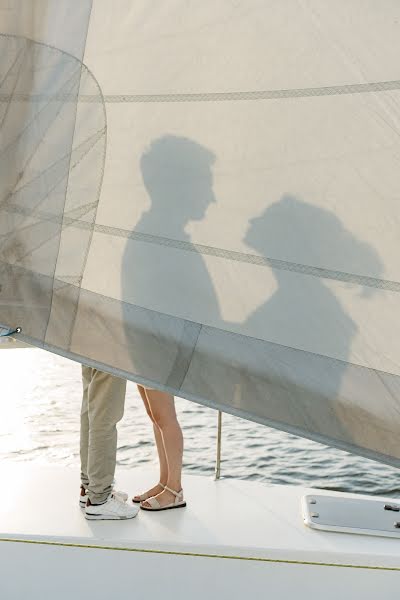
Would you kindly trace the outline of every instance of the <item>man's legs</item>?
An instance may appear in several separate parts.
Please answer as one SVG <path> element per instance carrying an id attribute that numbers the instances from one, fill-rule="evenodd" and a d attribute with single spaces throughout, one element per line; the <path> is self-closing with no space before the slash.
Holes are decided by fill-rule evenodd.
<path id="1" fill-rule="evenodd" d="M 81 415 L 81 478 L 82 484 L 87 490 L 91 504 L 101 504 L 105 502 L 112 491 L 116 462 L 117 440 L 117 424 L 123 417 L 126 388 L 126 381 L 83 365 L 82 369 L 83 385 L 83 397 Z"/>
<path id="2" fill-rule="evenodd" d="M 83 393 L 81 411 L 80 436 L 80 449 L 81 471 L 81 485 L 85 490 L 89 487 L 88 466 L 89 431 L 88 400 L 88 393 L 93 369 L 82 364 L 82 375 Z"/>

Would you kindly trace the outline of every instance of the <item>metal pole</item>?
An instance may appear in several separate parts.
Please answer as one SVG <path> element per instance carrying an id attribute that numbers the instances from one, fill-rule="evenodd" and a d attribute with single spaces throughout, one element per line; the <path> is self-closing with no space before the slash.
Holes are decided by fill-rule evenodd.
<path id="1" fill-rule="evenodd" d="M 219 480 L 220 478 L 221 468 L 220 469 L 221 461 L 221 451 L 222 429 L 222 415 L 221 411 L 218 411 L 218 415 L 217 438 L 217 450 L 215 470 L 215 480 Z"/>

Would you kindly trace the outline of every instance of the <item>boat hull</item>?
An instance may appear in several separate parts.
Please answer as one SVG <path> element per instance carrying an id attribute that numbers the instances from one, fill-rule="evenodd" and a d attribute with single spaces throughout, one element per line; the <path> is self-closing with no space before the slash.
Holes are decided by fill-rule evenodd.
<path id="1" fill-rule="evenodd" d="M 248 596 L 279 598 L 295 597 L 300 600 L 323 596 L 325 600 L 337 600 L 339 593 L 347 598 L 369 600 L 378 597 L 394 597 L 400 583 L 399 539 L 316 531 L 304 525 L 301 510 L 301 498 L 307 490 L 293 486 L 267 486 L 260 483 L 223 479 L 216 482 L 204 477 L 185 476 L 185 494 L 189 504 L 186 509 L 157 514 L 141 513 L 134 520 L 119 522 L 88 522 L 78 504 L 79 474 L 71 469 L 23 466 L 9 463 L 0 468 L 0 475 L 7 484 L 7 493 L 0 498 L 0 597 L 9 600 L 21 600 L 27 597 L 64 600 L 89 596 L 104 599 L 120 594 L 169 600 L 214 598 L 241 599 Z M 133 494 L 151 482 L 151 472 L 134 469 L 121 474 L 117 486 Z"/>

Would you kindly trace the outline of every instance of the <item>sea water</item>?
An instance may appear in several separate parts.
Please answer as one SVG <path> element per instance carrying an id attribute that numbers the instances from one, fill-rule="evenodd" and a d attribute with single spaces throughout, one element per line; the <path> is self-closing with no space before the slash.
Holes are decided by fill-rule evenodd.
<path id="1" fill-rule="evenodd" d="M 6 349 L 0 351 L 0 457 L 2 461 L 18 461 L 79 467 L 79 427 L 82 386 L 80 364 L 37 349 Z M 400 477 L 398 471 L 390 467 L 228 415 L 223 414 L 221 476 L 262 481 L 273 484 L 294 484 L 370 494 L 395 495 L 400 494 Z M 178 398 L 176 402 L 178 415 L 183 430 L 185 443 L 184 471 L 212 476 L 215 468 L 217 421 L 217 411 Z M 134 384 L 129 382 L 124 417 L 119 426 L 117 471 L 143 465 L 155 465 L 157 460 L 150 422 Z"/>

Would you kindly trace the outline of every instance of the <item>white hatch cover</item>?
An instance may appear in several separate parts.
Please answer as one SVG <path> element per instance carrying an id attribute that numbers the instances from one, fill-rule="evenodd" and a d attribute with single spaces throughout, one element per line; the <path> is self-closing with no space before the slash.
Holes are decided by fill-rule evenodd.
<path id="1" fill-rule="evenodd" d="M 350 498 L 327 495 L 311 494 L 302 497 L 302 511 L 305 524 L 312 528 L 328 531 L 350 533 L 388 537 L 400 537 L 400 502 L 360 498 Z"/>

